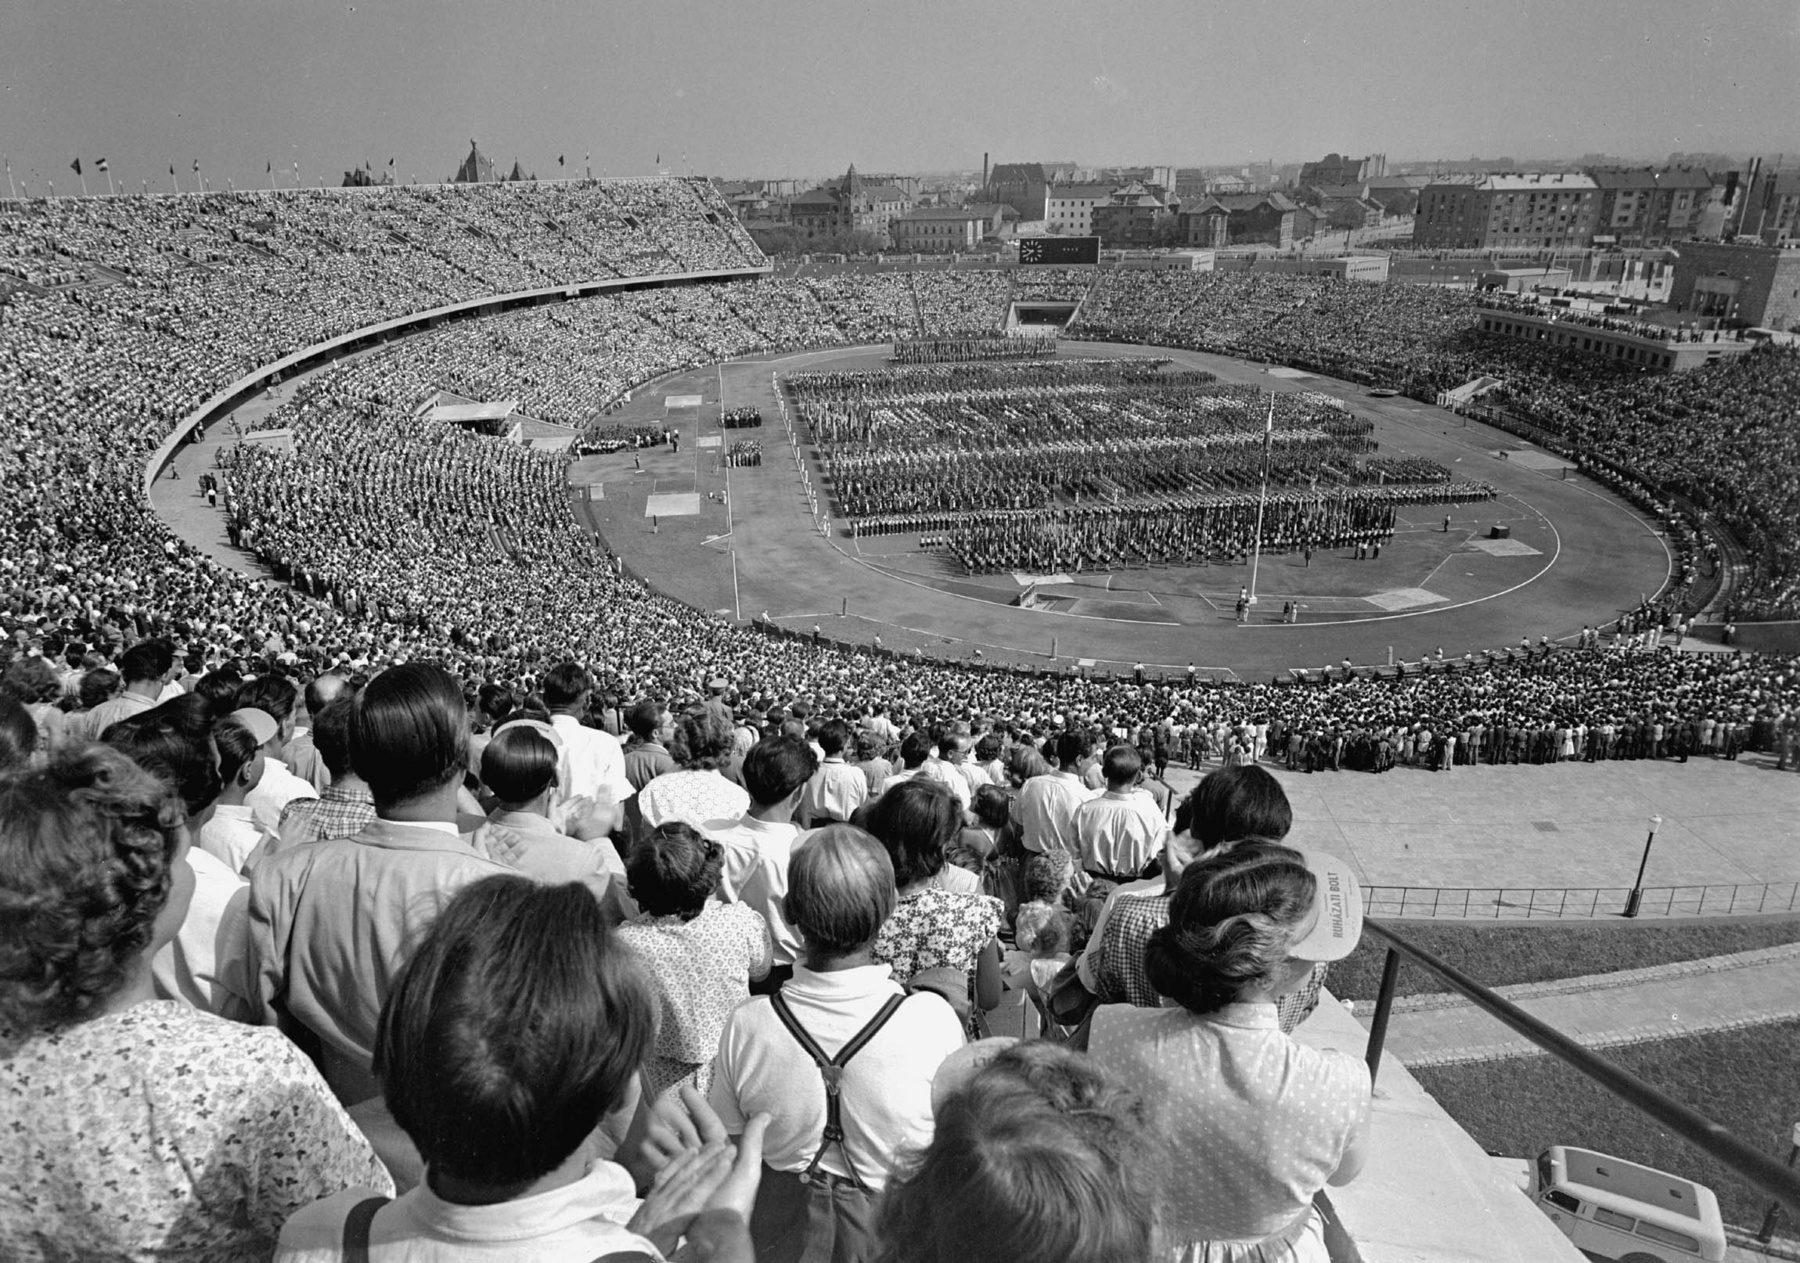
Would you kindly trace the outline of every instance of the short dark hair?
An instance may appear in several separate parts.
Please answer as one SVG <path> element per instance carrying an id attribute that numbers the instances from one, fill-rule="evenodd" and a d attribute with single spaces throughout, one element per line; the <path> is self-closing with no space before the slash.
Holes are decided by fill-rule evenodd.
<path id="1" fill-rule="evenodd" d="M 182 839 L 183 807 L 172 789 L 116 748 L 90 744 L 64 753 L 45 768 L 16 771 L 0 777 L 0 923 L 6 926 L 6 950 L 0 953 L 0 1031 L 15 1039 L 70 1026 L 92 1016 L 129 978 L 152 941 L 155 922 L 169 898 Z"/>
<path id="2" fill-rule="evenodd" d="M 681 821 L 671 821 L 655 828 L 632 846 L 626 865 L 629 893 L 644 912 L 654 916 L 679 915 L 684 921 L 697 918 L 718 887 L 723 855 L 722 847 Z"/>
<path id="3" fill-rule="evenodd" d="M 1188 832 L 1206 851 L 1245 837 L 1261 837 L 1281 840 L 1292 828 L 1292 807 L 1279 781 L 1265 769 L 1254 764 L 1220 768 L 1203 777 L 1178 811 L 1174 824 L 1176 833 Z"/>
<path id="4" fill-rule="evenodd" d="M 159 679 L 173 668 L 175 659 L 173 647 L 168 641 L 160 639 L 149 639 L 139 641 L 126 650 L 118 660 L 119 669 L 125 681 L 129 683 Z"/>
<path id="5" fill-rule="evenodd" d="M 120 672 L 109 667 L 98 667 L 84 673 L 78 687 L 78 699 L 82 709 L 91 709 L 109 700 L 118 693 L 122 680 Z"/>
<path id="6" fill-rule="evenodd" d="M 477 692 L 476 709 L 482 719 L 491 726 L 506 721 L 516 707 L 516 701 L 513 692 L 504 686 L 490 682 L 481 685 Z"/>
<path id="7" fill-rule="evenodd" d="M 219 721 L 214 728 L 214 736 L 219 754 L 219 773 L 222 783 L 228 785 L 254 760 L 260 748 L 251 730 L 234 718 L 228 717 Z"/>
<path id="8" fill-rule="evenodd" d="M 841 755 L 844 750 L 852 747 L 855 735 L 849 724 L 842 719 L 833 717 L 820 726 L 817 736 L 818 744 L 827 756 Z"/>
<path id="9" fill-rule="evenodd" d="M 520 1185 L 539 1178 L 558 1167 L 624 1099 L 654 1037 L 655 1015 L 651 991 L 634 957 L 612 938 L 599 902 L 582 884 L 543 885 L 523 877 L 496 874 L 463 888 L 444 908 L 394 982 L 380 1016 L 372 1061 L 390 1111 L 431 1169 L 491 1184 Z"/>
<path id="10" fill-rule="evenodd" d="M 459 684 L 441 666 L 416 662 L 394 666 L 376 676 L 358 697 L 350 731 L 351 766 L 368 785 L 377 807 L 413 801 L 456 781 L 464 773 L 469 735 L 466 708 Z"/>
<path id="11" fill-rule="evenodd" d="M 311 731 L 313 744 L 321 760 L 335 780 L 350 770 L 350 730 L 355 708 L 355 692 L 352 688 L 334 698 L 313 716 Z"/>
<path id="12" fill-rule="evenodd" d="M 644 699 L 636 703 L 625 711 L 624 716 L 626 727 L 642 740 L 648 741 L 655 735 L 666 708 L 654 700 Z"/>
<path id="13" fill-rule="evenodd" d="M 744 785 L 756 805 L 766 807 L 779 803 L 805 784 L 818 769 L 817 756 L 805 741 L 790 736 L 774 736 L 761 739 L 746 753 L 741 770 Z"/>
<path id="14" fill-rule="evenodd" d="M 900 752 L 903 768 L 912 769 L 919 767 L 930 757 L 932 743 L 930 737 L 922 731 L 915 731 L 907 736 L 901 743 Z"/>
<path id="15" fill-rule="evenodd" d="M 540 730 L 526 723 L 517 723 L 503 728 L 493 736 L 481 755 L 480 781 L 503 803 L 516 804 L 530 802 L 551 787 L 558 774 L 559 752 L 555 743 Z"/>
<path id="16" fill-rule="evenodd" d="M 204 674 L 194 685 L 192 691 L 207 700 L 215 718 L 223 717 L 238 708 L 236 699 L 244 684 L 243 676 L 232 667 L 220 667 Z"/>
<path id="17" fill-rule="evenodd" d="M 804 936 L 809 949 L 825 956 L 845 956 L 870 944 L 893 911 L 897 900 L 892 863 L 884 846 L 868 832 L 850 825 L 834 824 L 808 834 L 790 855 L 788 891 L 782 903 L 787 922 Z"/>
<path id="18" fill-rule="evenodd" d="M 972 796 L 971 811 L 983 826 L 995 829 L 1003 828 L 1010 823 L 1011 798 L 1003 787 L 991 783 L 979 786 Z"/>
<path id="19" fill-rule="evenodd" d="M 1143 769 L 1144 762 L 1141 754 L 1135 746 L 1122 743 L 1110 747 L 1105 753 L 1102 764 L 1103 777 L 1110 784 L 1122 784 L 1134 780 Z"/>
<path id="20" fill-rule="evenodd" d="M 287 677 L 276 673 L 264 673 L 246 682 L 238 691 L 235 709 L 260 709 L 269 715 L 280 725 L 285 726 L 294 715 L 297 699 L 297 690 L 293 681 Z"/>
<path id="21" fill-rule="evenodd" d="M 886 789 L 869 810 L 861 823 L 885 846 L 892 860 L 896 884 L 902 889 L 937 874 L 944 865 L 946 848 L 955 840 L 962 825 L 962 812 L 957 799 L 947 786 L 935 780 L 912 779 Z"/>
<path id="22" fill-rule="evenodd" d="M 571 660 L 559 663 L 547 671 L 540 682 L 540 690 L 546 705 L 553 709 L 567 709 L 577 706 L 583 697 L 593 691 L 594 683 L 591 675 L 579 664 Z"/>
<path id="23" fill-rule="evenodd" d="M 1058 734 L 1055 739 L 1054 750 L 1057 761 L 1063 771 L 1072 770 L 1082 759 L 1086 758 L 1092 748 L 1086 732 L 1070 729 Z"/>
<path id="24" fill-rule="evenodd" d="M 39 737 L 37 725 L 24 705 L 11 695 L 0 691 L 0 772 L 27 761 L 37 748 Z"/>
<path id="25" fill-rule="evenodd" d="M 163 779 L 180 797 L 190 818 L 200 815 L 220 797 L 226 778 L 221 769 L 223 748 L 215 759 L 214 723 L 211 708 L 205 699 L 188 692 L 108 727 L 104 742 L 130 756 L 139 766 Z"/>

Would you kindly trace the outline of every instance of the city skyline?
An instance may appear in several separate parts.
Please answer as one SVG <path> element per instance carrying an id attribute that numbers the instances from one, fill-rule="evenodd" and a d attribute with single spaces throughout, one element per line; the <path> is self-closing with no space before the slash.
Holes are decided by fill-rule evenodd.
<path id="1" fill-rule="evenodd" d="M 51 6 L 8 0 L 10 40 L 0 54 L 0 152 L 33 192 L 78 190 L 69 162 L 106 160 L 122 187 L 168 190 L 171 163 L 189 192 L 197 159 L 212 187 L 280 184 L 335 184 L 363 162 L 402 181 L 445 179 L 474 139 L 504 171 L 515 161 L 538 176 L 643 175 L 661 167 L 730 177 L 830 175 L 845 168 L 931 173 L 978 169 L 985 152 L 997 162 L 1067 159 L 1098 165 L 1287 163 L 1335 153 L 1385 152 L 1392 160 L 1575 159 L 1592 151 L 1655 162 L 1675 151 L 1800 156 L 1800 5 L 1784 0 L 1688 5 L 1649 0 L 1572 4 L 1538 0 L 1456 7 L 1429 0 L 1245 8 L 1154 2 L 1093 6 L 1004 3 L 973 9 L 927 0 L 896 10 L 803 1 L 770 13 L 719 10 L 694 0 L 584 7 L 548 0 L 503 7 L 473 1 L 241 6 L 198 0 L 131 6 L 82 0 Z"/>

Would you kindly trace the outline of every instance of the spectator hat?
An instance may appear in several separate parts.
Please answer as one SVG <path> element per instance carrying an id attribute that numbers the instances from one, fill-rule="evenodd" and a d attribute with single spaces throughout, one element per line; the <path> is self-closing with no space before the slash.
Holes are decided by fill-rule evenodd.
<path id="1" fill-rule="evenodd" d="M 1316 880 L 1314 907 L 1309 917 L 1310 924 L 1288 951 L 1291 958 L 1316 962 L 1329 962 L 1343 959 L 1355 949 L 1362 933 L 1363 903 L 1359 881 L 1345 862 L 1327 853 L 1307 848 L 1295 848 Z"/>
<path id="2" fill-rule="evenodd" d="M 280 730 L 277 721 L 265 711 L 257 708 L 243 708 L 232 711 L 228 718 L 238 723 L 251 733 L 258 747 L 266 744 L 276 736 Z"/>

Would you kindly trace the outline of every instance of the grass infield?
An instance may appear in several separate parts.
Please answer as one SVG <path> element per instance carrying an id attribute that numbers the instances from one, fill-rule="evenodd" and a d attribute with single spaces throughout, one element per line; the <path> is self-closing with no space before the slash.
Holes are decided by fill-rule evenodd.
<path id="1" fill-rule="evenodd" d="M 1410 941 L 1490 987 L 1571 978 L 1752 950 L 1800 941 L 1800 914 L 1737 920 L 1705 920 L 1524 926 L 1504 924 L 1403 921 L 1391 923 Z M 1327 985 L 1338 998 L 1373 1001 L 1377 997 L 1386 948 L 1380 941 L 1366 934 L 1354 954 L 1331 967 Z M 1441 992 L 1446 989 L 1423 968 L 1403 962 L 1397 982 L 1396 996 Z"/>
<path id="2" fill-rule="evenodd" d="M 1554 1143 L 1586 1147 L 1693 1179 L 1714 1189 L 1726 1223 L 1753 1230 L 1760 1224 L 1768 1200 L 1719 1164 L 1568 1067 L 1545 1055 L 1482 1063 L 1413 1069 L 1414 1076 L 1485 1149 L 1511 1157 L 1531 1157 Z M 1783 1160 L 1788 1155 L 1790 1127 L 1800 1118 L 1800 1022 L 1793 1021 L 1614 1048 L 1602 1055 L 1721 1125 L 1743 1140 Z M 1796 1227 L 1784 1217 L 1780 1233 L 1790 1235 Z"/>

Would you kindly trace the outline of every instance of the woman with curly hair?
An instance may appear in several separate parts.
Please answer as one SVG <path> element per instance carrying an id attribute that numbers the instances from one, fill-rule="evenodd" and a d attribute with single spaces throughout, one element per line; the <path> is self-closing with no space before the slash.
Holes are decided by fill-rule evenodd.
<path id="1" fill-rule="evenodd" d="M 763 916 L 743 902 L 722 903 L 716 900 L 724 849 L 680 821 L 662 825 L 633 847 L 627 863 L 628 890 L 643 913 L 619 926 L 618 938 L 641 957 L 656 994 L 660 1017 L 656 1042 L 645 1064 L 646 1096 L 659 1097 L 686 1081 L 703 1094 L 709 1090 L 720 1037 L 732 1010 L 749 998 L 749 983 L 768 977 L 772 962 L 772 934 Z"/>
<path id="2" fill-rule="evenodd" d="M 751 806 L 748 792 L 725 778 L 721 771 L 735 749 L 734 725 L 714 709 L 698 708 L 679 715 L 669 750 L 678 767 L 649 781 L 633 799 L 635 815 L 641 815 L 643 829 L 652 829 L 676 819 L 697 828 L 709 821 L 739 819 Z"/>
<path id="3" fill-rule="evenodd" d="M 178 1257 L 222 1260 L 270 1256 L 285 1218 L 311 1201 L 356 1186 L 392 1187 L 387 1173 L 309 1062 L 278 1031 L 241 1026 L 155 996 L 150 958 L 177 934 L 194 886 L 182 803 L 174 791 L 118 750 L 97 746 L 72 750 L 46 768 L 0 777 L 0 1171 L 0 1255 L 9 1259 Z"/>
<path id="4" fill-rule="evenodd" d="M 50 665 L 41 655 L 33 654 L 16 658 L 0 677 L 0 693 L 11 697 L 24 706 L 38 730 L 36 749 L 40 761 L 53 753 L 64 743 L 67 717 L 57 704 L 63 697 L 63 686 Z"/>
<path id="5" fill-rule="evenodd" d="M 1326 1185 L 1345 1185 L 1361 1171 L 1367 1152 L 1371 1082 L 1367 1067 L 1358 1056 L 1299 1044 L 1280 1029 L 1276 1001 L 1304 984 L 1318 961 L 1339 960 L 1353 951 L 1361 930 L 1361 891 L 1347 867 L 1330 855 L 1251 839 L 1194 861 L 1184 870 L 1170 906 L 1169 923 L 1150 936 L 1145 969 L 1155 990 L 1180 1007 L 1101 1006 L 1094 1015 L 1087 1047 L 1094 1061 L 1153 1104 L 1188 1177 L 1170 1209 L 1169 1239 L 1185 1263 L 1324 1263 L 1329 1258 L 1313 1198 Z"/>

